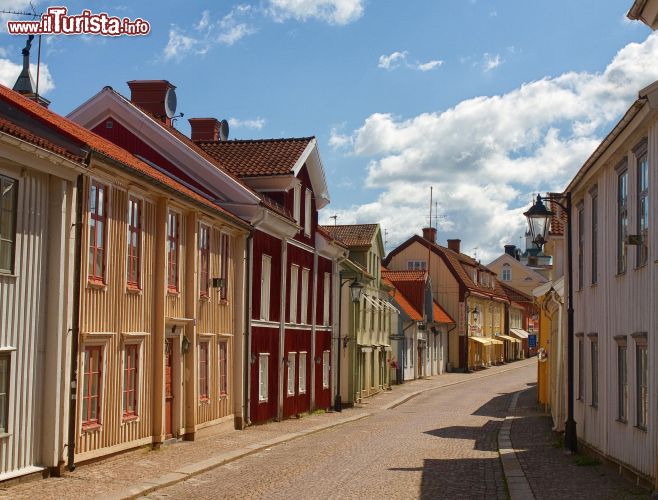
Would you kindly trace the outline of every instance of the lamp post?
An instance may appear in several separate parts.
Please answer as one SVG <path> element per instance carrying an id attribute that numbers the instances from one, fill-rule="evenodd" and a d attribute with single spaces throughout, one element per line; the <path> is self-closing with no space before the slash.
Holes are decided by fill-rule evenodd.
<path id="1" fill-rule="evenodd" d="M 339 313 L 338 324 L 337 349 L 337 354 L 336 358 L 337 366 L 337 379 L 336 392 L 334 404 L 334 410 L 338 412 L 342 412 L 342 401 L 340 392 L 341 380 L 341 346 L 343 343 L 341 337 L 341 333 L 342 299 L 342 287 L 347 283 L 351 281 L 350 290 L 351 303 L 359 303 L 364 285 L 355 278 L 343 279 L 341 278 L 339 293 Z M 348 337 L 346 334 L 345 341 L 347 341 Z M 345 347 L 347 347 L 347 342 L 344 343 Z"/>
<path id="2" fill-rule="evenodd" d="M 567 250 L 568 254 L 567 263 L 568 295 L 567 324 L 568 372 L 567 388 L 568 392 L 567 403 L 568 414 L 565 424 L 565 447 L 573 453 L 577 453 L 577 434 L 576 423 L 574 419 L 574 324 L 573 295 L 573 258 L 571 216 L 571 193 L 555 194 L 545 197 L 538 194 L 536 201 L 529 210 L 524 213 L 529 225 L 533 242 L 540 250 L 546 241 L 546 234 L 550 223 L 550 219 L 554 214 L 544 205 L 543 201 L 551 201 L 566 211 Z M 564 205 L 557 200 L 563 200 Z"/>

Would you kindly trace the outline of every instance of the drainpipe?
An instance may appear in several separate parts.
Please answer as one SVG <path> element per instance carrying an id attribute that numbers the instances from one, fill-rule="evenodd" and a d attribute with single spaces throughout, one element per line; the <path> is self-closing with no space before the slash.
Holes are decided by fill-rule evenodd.
<path id="1" fill-rule="evenodd" d="M 251 344 L 252 336 L 252 325 L 251 321 L 252 315 L 252 304 L 253 286 L 252 282 L 253 264 L 253 233 L 250 232 L 247 237 L 246 246 L 245 279 L 245 283 L 247 288 L 245 314 L 246 338 L 244 352 L 243 375 L 244 384 L 243 385 L 243 417 L 244 427 L 251 425 L 250 414 L 251 362 L 251 354 L 252 348 Z"/>
<path id="2" fill-rule="evenodd" d="M 70 388 L 68 438 L 68 461 L 67 466 L 70 472 L 75 470 L 74 456 L 75 450 L 77 411 L 77 376 L 80 321 L 81 271 L 81 238 L 83 218 L 83 175 L 79 174 L 77 179 L 76 190 L 76 203 L 74 268 L 74 280 L 72 314 L 71 343 Z"/>
<path id="3" fill-rule="evenodd" d="M 467 289 L 464 296 L 464 302 L 466 311 L 465 312 L 465 339 L 466 337 L 465 346 L 465 362 L 464 373 L 469 373 L 469 369 L 468 365 L 469 359 L 469 345 L 468 341 L 469 335 L 469 313 L 468 300 L 470 293 Z"/>

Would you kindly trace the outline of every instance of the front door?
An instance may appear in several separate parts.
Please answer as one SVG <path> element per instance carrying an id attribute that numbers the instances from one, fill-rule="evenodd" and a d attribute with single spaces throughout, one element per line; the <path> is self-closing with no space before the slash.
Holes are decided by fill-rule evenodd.
<path id="1" fill-rule="evenodd" d="M 166 339 L 165 344 L 165 429 L 166 437 L 169 438 L 173 436 L 173 410 L 174 406 L 173 385 L 173 339 Z"/>

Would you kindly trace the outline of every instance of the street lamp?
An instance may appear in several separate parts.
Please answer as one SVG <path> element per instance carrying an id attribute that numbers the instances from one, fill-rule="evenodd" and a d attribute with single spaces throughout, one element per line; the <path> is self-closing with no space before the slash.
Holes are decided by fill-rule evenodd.
<path id="1" fill-rule="evenodd" d="M 551 193 L 546 198 L 538 194 L 536 201 L 530 209 L 524 213 L 528 221 L 533 243 L 541 250 L 546 240 L 546 235 L 553 213 L 544 205 L 543 201 L 551 201 L 560 207 L 566 214 L 567 248 L 568 253 L 567 264 L 568 294 L 568 304 L 567 315 L 568 379 L 567 383 L 568 395 L 567 401 L 568 413 L 565 425 L 565 446 L 573 453 L 577 453 L 577 434 L 576 423 L 574 419 L 574 321 L 573 298 L 573 250 L 571 218 L 572 201 L 570 191 L 562 194 Z M 559 200 L 564 201 L 564 206 Z"/>
<path id="2" fill-rule="evenodd" d="M 364 285 L 355 278 L 349 278 L 342 280 L 341 279 L 339 293 L 339 313 L 338 322 L 337 351 L 336 361 L 337 363 L 337 384 L 334 405 L 334 410 L 338 412 L 342 412 L 342 403 L 340 391 L 341 381 L 341 336 L 340 332 L 342 321 L 341 323 L 342 307 L 342 287 L 347 283 L 351 281 L 350 290 L 350 296 L 352 303 L 359 303 L 360 301 Z M 347 345 L 348 335 L 345 338 L 345 348 Z"/>

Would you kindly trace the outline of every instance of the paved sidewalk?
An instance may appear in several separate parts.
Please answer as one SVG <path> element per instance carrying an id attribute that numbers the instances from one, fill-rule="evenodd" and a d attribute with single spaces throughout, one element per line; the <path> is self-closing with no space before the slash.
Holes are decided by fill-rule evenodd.
<path id="1" fill-rule="evenodd" d="M 424 392 L 498 374 L 533 364 L 536 360 L 530 359 L 469 374 L 454 373 L 406 383 L 367 399 L 363 403 L 339 413 L 330 412 L 310 415 L 300 418 L 251 427 L 243 431 L 237 431 L 222 425 L 215 427 L 198 437 L 195 442 L 182 442 L 154 451 L 148 447 L 125 453 L 90 464 L 79 466 L 73 474 L 66 472 L 62 477 L 31 481 L 3 487 L 0 484 L 0 496 L 16 498 L 119 498 L 141 495 L 184 480 L 237 459 L 280 444 L 339 425 L 343 425 L 398 406 L 413 397 Z"/>
<path id="2" fill-rule="evenodd" d="M 561 446 L 562 442 L 552 430 L 552 419 L 545 415 L 537 403 L 536 386 L 520 393 L 511 423 L 511 444 L 533 496 L 525 496 L 539 500 L 564 498 L 588 500 L 593 498 L 614 500 L 650 498 L 647 491 L 637 487 L 617 474 L 616 469 L 608 465 L 583 459 L 581 455 L 574 456 L 567 454 Z M 515 498 L 510 487 L 511 500 Z"/>

